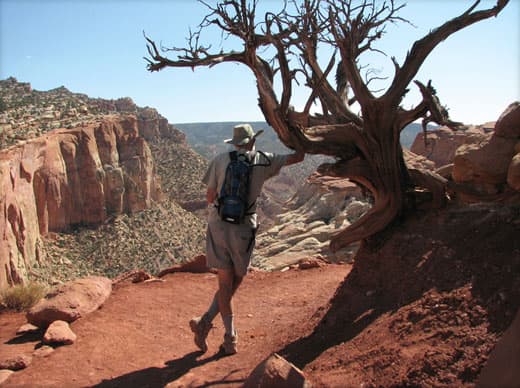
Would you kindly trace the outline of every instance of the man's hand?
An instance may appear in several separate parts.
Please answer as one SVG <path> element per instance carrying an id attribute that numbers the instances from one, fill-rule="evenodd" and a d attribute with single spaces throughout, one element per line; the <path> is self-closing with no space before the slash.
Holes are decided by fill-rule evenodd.
<path id="1" fill-rule="evenodd" d="M 214 203 L 217 197 L 217 191 L 210 187 L 208 187 L 207 190 L 206 197 L 208 205 Z"/>

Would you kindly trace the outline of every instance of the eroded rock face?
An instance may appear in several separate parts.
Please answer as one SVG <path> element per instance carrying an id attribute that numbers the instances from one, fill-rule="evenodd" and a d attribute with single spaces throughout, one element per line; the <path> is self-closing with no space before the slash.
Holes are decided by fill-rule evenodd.
<path id="1" fill-rule="evenodd" d="M 359 245 L 355 244 L 339 252 L 332 253 L 329 248 L 330 236 L 348 226 L 371 208 L 359 187 L 345 178 L 336 178 L 322 175 L 317 172 L 310 176 L 294 198 L 287 204 L 287 208 L 277 217 L 276 225 L 261 233 L 258 237 L 253 260 L 253 265 L 258 268 L 270 270 L 282 268 L 296 263 L 303 258 L 317 257 L 332 261 L 351 261 Z"/>
<path id="2" fill-rule="evenodd" d="M 160 197 L 160 185 L 155 173 L 155 167 L 148 144 L 139 134 L 138 121 L 134 115 L 122 116 L 106 116 L 102 119 L 71 129 L 59 129 L 49 132 L 38 138 L 0 152 L 0 206 L 5 216 L 0 218 L 0 288 L 22 282 L 31 264 L 44 259 L 40 250 L 40 237 L 50 232 L 65 231 L 73 225 L 102 223 L 110 215 L 137 211 L 147 208 Z"/>
<path id="3" fill-rule="evenodd" d="M 475 144 L 467 144 L 458 148 L 453 161 L 452 177 L 455 182 L 472 185 L 480 193 L 484 195 L 493 195 L 509 191 L 517 190 L 520 186 L 518 179 L 520 175 L 518 160 L 520 148 L 520 103 L 512 103 L 505 111 L 497 121 L 494 132 L 486 135 L 485 139 Z"/>
<path id="4" fill-rule="evenodd" d="M 456 152 L 459 147 L 466 144 L 477 144 L 487 138 L 486 134 L 494 127 L 490 124 L 486 126 L 471 127 L 467 130 L 463 131 L 453 131 L 446 127 L 442 127 L 436 130 L 428 131 L 425 141 L 423 133 L 419 133 L 416 137 L 410 149 L 414 154 L 421 155 L 434 162 L 436 168 L 452 163 Z"/>
<path id="5" fill-rule="evenodd" d="M 479 126 L 474 126 L 465 131 L 454 132 L 445 127 L 428 133 L 426 144 L 422 133 L 417 136 L 411 148 L 412 152 L 424 156 L 435 163 L 438 173 L 459 185 L 457 190 L 459 198 L 465 202 L 474 202 L 482 200 L 493 200 L 499 197 L 517 197 L 520 187 L 520 102 L 514 102 L 506 109 L 495 123 L 489 123 Z"/>

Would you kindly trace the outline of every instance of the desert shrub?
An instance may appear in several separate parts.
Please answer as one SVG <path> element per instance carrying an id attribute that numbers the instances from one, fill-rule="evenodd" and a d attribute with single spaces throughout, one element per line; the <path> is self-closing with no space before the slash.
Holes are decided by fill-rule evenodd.
<path id="1" fill-rule="evenodd" d="M 1 292 L 0 296 L 0 300 L 6 308 L 21 311 L 26 310 L 36 304 L 39 300 L 45 296 L 46 292 L 46 286 L 36 282 L 32 282 L 25 285 L 16 285 Z"/>

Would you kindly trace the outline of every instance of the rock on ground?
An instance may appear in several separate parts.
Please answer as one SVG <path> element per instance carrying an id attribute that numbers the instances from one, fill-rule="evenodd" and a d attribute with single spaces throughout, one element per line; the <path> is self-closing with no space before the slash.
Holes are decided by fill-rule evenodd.
<path id="1" fill-rule="evenodd" d="M 110 295 L 112 290 L 112 282 L 109 278 L 96 276 L 84 278 L 69 282 L 59 286 L 53 291 L 31 308 L 26 315 L 28 322 L 39 327 L 46 327 L 53 322 L 57 320 L 72 322 L 98 309 L 107 299 Z"/>
<path id="2" fill-rule="evenodd" d="M 43 337 L 43 342 L 49 344 L 62 344 L 69 345 L 75 342 L 77 337 L 75 333 L 71 330 L 69 325 L 67 322 L 58 320 L 53 322 L 48 328 Z"/>
<path id="3" fill-rule="evenodd" d="M 0 360 L 0 369 L 5 369 L 15 371 L 19 370 L 24 369 L 31 363 L 32 359 L 30 356 L 24 355 L 19 355 L 4 360 Z"/>
<path id="4" fill-rule="evenodd" d="M 302 371 L 279 355 L 274 353 L 257 366 L 250 375 L 244 384 L 244 388 L 269 388 L 273 387 L 284 388 L 309 388 L 313 385 L 306 379 Z"/>

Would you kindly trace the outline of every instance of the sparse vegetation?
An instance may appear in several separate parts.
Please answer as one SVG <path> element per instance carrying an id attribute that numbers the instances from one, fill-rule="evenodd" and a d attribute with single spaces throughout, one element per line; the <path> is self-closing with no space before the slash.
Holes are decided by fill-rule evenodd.
<path id="1" fill-rule="evenodd" d="M 4 100 L 0 97 L 0 113 L 2 113 L 6 111 L 7 110 L 7 106 Z"/>
<path id="2" fill-rule="evenodd" d="M 26 310 L 36 304 L 40 299 L 44 297 L 47 291 L 47 287 L 45 285 L 35 282 L 31 282 L 25 285 L 20 284 L 2 291 L 0 295 L 0 300 L 2 305 L 9 309 L 20 311 Z"/>

